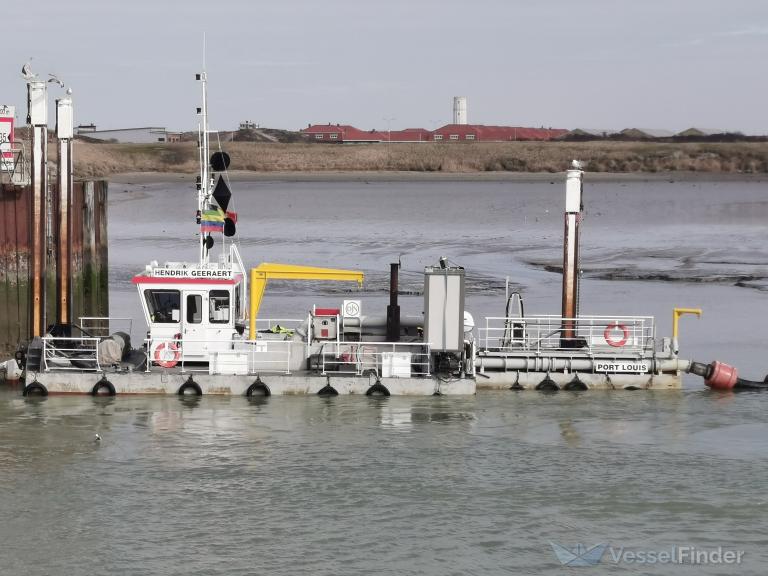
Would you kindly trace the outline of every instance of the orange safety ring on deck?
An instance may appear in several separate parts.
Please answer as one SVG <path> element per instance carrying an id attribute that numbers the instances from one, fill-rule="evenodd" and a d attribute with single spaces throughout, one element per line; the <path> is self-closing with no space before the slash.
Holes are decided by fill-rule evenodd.
<path id="1" fill-rule="evenodd" d="M 154 360 L 156 364 L 162 367 L 171 368 L 177 364 L 180 358 L 180 352 L 178 346 L 175 342 L 162 342 L 156 347 L 154 354 Z M 165 359 L 163 357 L 166 347 L 172 355 L 170 359 Z"/>
<path id="2" fill-rule="evenodd" d="M 607 344 L 613 347 L 623 347 L 627 342 L 629 338 L 629 330 L 625 325 L 621 324 L 620 325 L 617 320 L 614 324 L 607 325 L 604 332 L 604 338 Z M 621 330 L 622 334 L 621 338 L 617 340 L 612 337 L 613 330 Z"/>

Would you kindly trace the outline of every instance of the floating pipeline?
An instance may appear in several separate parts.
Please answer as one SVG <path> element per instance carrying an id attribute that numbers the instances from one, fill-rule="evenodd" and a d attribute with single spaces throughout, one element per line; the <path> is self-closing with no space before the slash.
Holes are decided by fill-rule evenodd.
<path id="1" fill-rule="evenodd" d="M 714 361 L 709 364 L 705 364 L 697 362 L 692 362 L 689 368 L 689 372 L 703 377 L 707 386 L 714 390 L 726 391 L 729 390 L 768 390 L 768 376 L 762 381 L 753 381 L 739 378 L 737 368 L 718 361 Z"/>

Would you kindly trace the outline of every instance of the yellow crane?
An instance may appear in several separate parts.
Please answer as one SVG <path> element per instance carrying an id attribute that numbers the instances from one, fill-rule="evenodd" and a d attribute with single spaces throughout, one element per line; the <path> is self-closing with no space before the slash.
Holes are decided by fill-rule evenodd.
<path id="1" fill-rule="evenodd" d="M 363 272 L 346 270 L 273 263 L 262 263 L 257 267 L 251 269 L 250 278 L 251 283 L 250 290 L 249 338 L 256 339 L 256 320 L 267 284 L 269 279 L 282 280 L 312 280 L 335 281 L 357 281 L 361 287 L 364 277 Z"/>

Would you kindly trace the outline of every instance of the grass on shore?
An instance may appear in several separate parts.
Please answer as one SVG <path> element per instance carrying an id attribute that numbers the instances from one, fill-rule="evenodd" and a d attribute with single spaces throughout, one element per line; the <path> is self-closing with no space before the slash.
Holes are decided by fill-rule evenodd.
<path id="1" fill-rule="evenodd" d="M 231 169 L 257 172 L 396 171 L 467 173 L 496 171 L 511 172 L 541 172 L 550 173 L 564 171 L 574 157 L 582 160 L 588 172 L 666 172 L 685 171 L 719 173 L 768 173 L 768 142 L 711 143 L 589 142 L 424 143 L 346 145 L 331 145 L 299 143 L 289 144 L 246 142 L 231 142 L 223 145 L 232 158 Z M 96 144 L 75 141 L 75 175 L 80 178 L 94 178 L 129 172 L 170 172 L 193 173 L 197 171 L 197 150 L 194 143 L 163 144 Z"/>

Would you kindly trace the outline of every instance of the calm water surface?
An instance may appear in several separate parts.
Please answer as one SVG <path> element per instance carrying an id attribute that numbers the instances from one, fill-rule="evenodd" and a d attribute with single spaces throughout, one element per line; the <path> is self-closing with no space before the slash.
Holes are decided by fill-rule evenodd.
<path id="1" fill-rule="evenodd" d="M 23 399 L 16 390 L 0 390 L 0 575 L 20 575 L 395 574 L 458 575 L 565 573 L 548 544 L 606 544 L 631 550 L 666 550 L 676 545 L 745 551 L 741 566 L 614 565 L 607 551 L 600 566 L 581 569 L 589 574 L 765 574 L 768 560 L 768 394 L 721 395 L 703 390 L 700 379 L 689 379 L 683 392 L 543 393 L 503 392 L 453 398 L 286 397 L 250 402 L 238 397 L 183 400 L 175 397 Z M 545 268 L 561 258 L 563 186 L 546 183 L 280 183 L 237 184 L 235 194 L 246 266 L 271 261 L 364 269 L 367 287 L 360 293 L 332 285 L 275 283 L 267 289 L 264 315 L 298 317 L 312 304 L 333 305 L 350 296 L 363 298 L 366 313 L 381 314 L 386 301 L 388 263 L 403 255 L 403 313 L 421 313 L 420 270 L 444 254 L 468 269 L 468 306 L 477 317 L 502 314 L 505 275 L 525 294 L 527 313 L 558 313 L 560 277 Z M 655 314 L 661 336 L 669 333 L 672 306 L 703 306 L 704 318 L 683 321 L 683 354 L 705 362 L 718 358 L 738 365 L 745 376 L 760 380 L 767 370 L 765 322 L 768 250 L 763 231 L 768 209 L 763 183 L 650 183 L 590 184 L 586 192 L 582 313 Z M 131 277 L 150 260 L 195 259 L 193 192 L 188 185 L 111 185 L 111 295 L 114 314 L 139 313 Z"/>
<path id="2" fill-rule="evenodd" d="M 149 397 L 104 399 L 55 397 L 28 401 L 9 391 L 0 394 L 0 532 L 3 575 L 179 574 L 489 574 L 562 573 L 548 543 L 624 546 L 631 549 L 665 549 L 674 544 L 745 550 L 744 564 L 738 567 L 639 566 L 606 564 L 583 570 L 595 573 L 765 574 L 768 523 L 768 448 L 765 439 L 768 394 L 721 395 L 698 390 L 675 393 L 484 393 L 475 397 L 445 398 L 286 397 L 251 403 L 242 398 L 203 397 L 200 401 Z"/>

